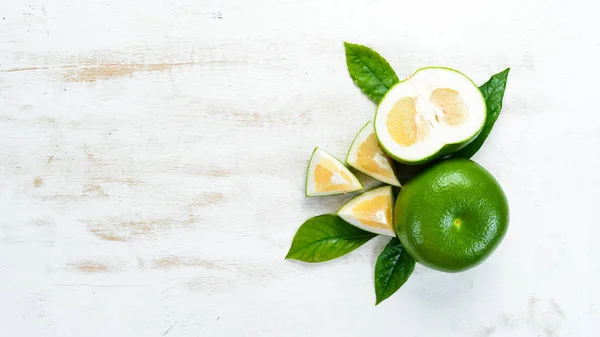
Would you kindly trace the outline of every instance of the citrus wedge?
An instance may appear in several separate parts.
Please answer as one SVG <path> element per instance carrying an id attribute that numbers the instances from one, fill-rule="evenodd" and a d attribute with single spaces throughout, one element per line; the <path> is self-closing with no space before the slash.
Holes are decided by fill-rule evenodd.
<path id="1" fill-rule="evenodd" d="M 453 69 L 438 67 L 421 68 L 408 78 L 394 85 L 386 94 L 378 106 L 375 119 L 375 128 L 377 137 L 383 149 L 393 158 L 405 164 L 420 164 L 456 151 L 470 143 L 481 131 L 485 123 L 486 115 L 486 103 L 479 89 L 467 76 Z"/>
<path id="2" fill-rule="evenodd" d="M 305 192 L 307 197 L 333 195 L 357 191 L 362 189 L 363 187 L 359 180 L 353 175 L 347 167 L 334 157 L 325 151 L 317 147 L 314 150 L 310 160 L 307 172 L 306 184 L 306 188 Z"/>
<path id="3" fill-rule="evenodd" d="M 390 236 L 396 236 L 392 217 L 393 201 L 392 186 L 384 186 L 363 193 L 346 203 L 337 213 L 345 221 L 359 228 L 373 233 Z"/>
<path id="4" fill-rule="evenodd" d="M 365 174 L 373 178 L 388 184 L 396 186 L 401 186 L 399 181 L 396 176 L 393 167 L 393 161 L 383 150 L 379 145 L 374 130 L 373 124 L 370 120 L 359 132 L 355 138 L 348 153 L 346 161 L 348 165 Z"/>

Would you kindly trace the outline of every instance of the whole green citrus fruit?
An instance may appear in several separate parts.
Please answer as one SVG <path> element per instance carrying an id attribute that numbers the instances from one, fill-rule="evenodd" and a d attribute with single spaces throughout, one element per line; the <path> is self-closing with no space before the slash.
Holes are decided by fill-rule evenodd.
<path id="1" fill-rule="evenodd" d="M 468 159 L 456 158 L 444 160 L 427 169 L 403 186 L 396 201 L 394 217 L 397 235 L 407 252 L 418 262 L 434 269 L 449 272 L 459 272 L 475 266 L 488 257 L 500 243 L 508 228 L 509 214 L 508 202 L 500 185 L 488 171 L 476 163 Z"/>

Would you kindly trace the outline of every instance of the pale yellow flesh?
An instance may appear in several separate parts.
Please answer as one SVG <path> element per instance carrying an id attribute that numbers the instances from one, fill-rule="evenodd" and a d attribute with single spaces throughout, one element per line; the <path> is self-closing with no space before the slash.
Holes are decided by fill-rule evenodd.
<path id="1" fill-rule="evenodd" d="M 412 97 L 403 97 L 396 102 L 387 117 L 387 125 L 388 131 L 396 143 L 397 143 L 403 146 L 410 146 L 418 142 L 423 141 L 429 137 L 430 133 L 430 126 L 418 112 L 416 106 L 416 98 Z"/>
<path id="2" fill-rule="evenodd" d="M 366 226 L 374 228 L 381 228 L 390 229 L 392 222 L 392 213 L 390 205 L 391 203 L 391 196 L 385 196 L 381 195 L 368 200 L 363 201 L 359 203 L 352 208 L 352 215 L 359 221 Z"/>
<path id="3" fill-rule="evenodd" d="M 364 142 L 359 145 L 356 157 L 356 165 L 365 172 L 380 176 L 389 179 L 396 179 L 392 166 L 392 160 L 381 148 L 378 144 L 376 136 L 373 132 L 367 138 Z"/>
<path id="4" fill-rule="evenodd" d="M 321 158 L 318 164 L 316 164 L 313 175 L 316 191 L 320 193 L 327 192 L 327 193 L 336 192 L 343 192 L 356 189 L 349 174 L 345 170 L 341 170 L 334 162 L 326 158 Z"/>
<path id="5" fill-rule="evenodd" d="M 387 117 L 386 123 L 389 134 L 397 144 L 407 147 L 425 141 L 430 137 L 432 130 L 435 126 L 440 124 L 451 127 L 458 127 L 465 123 L 469 116 L 469 109 L 465 101 L 457 91 L 449 88 L 438 88 L 433 90 L 428 100 L 423 103 L 431 106 L 435 112 L 433 117 L 435 121 L 429 120 L 427 116 L 420 110 L 417 100 L 423 100 L 419 97 L 403 97 L 397 100 Z"/>
<path id="6" fill-rule="evenodd" d="M 375 233 L 391 236 L 395 236 L 392 214 L 393 203 L 392 190 L 390 186 L 386 186 L 367 192 L 363 193 L 352 200 L 342 207 L 338 213 L 344 220 L 357 227 Z"/>
<path id="7" fill-rule="evenodd" d="M 451 126 L 459 126 L 463 124 L 469 116 L 469 110 L 466 103 L 457 91 L 447 88 L 438 88 L 433 91 L 431 95 L 430 100 L 433 104 L 441 109 L 442 113 L 441 118 L 442 118 L 441 122 Z"/>

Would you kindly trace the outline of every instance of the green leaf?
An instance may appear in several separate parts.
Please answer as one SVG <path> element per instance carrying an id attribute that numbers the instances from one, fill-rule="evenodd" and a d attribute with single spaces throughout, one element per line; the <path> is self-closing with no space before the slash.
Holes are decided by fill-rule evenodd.
<path id="1" fill-rule="evenodd" d="M 471 158 L 481 147 L 487 138 L 500 114 L 502 107 L 503 98 L 510 68 L 508 68 L 503 71 L 492 76 L 489 81 L 484 84 L 479 88 L 482 93 L 487 105 L 487 116 L 485 124 L 481 132 L 478 137 L 465 147 L 451 155 L 455 157 Z"/>
<path id="2" fill-rule="evenodd" d="M 380 303 L 396 292 L 407 280 L 414 270 L 415 264 L 415 260 L 406 252 L 397 238 L 392 238 L 379 256 L 376 263 L 375 270 L 375 279 L 376 305 Z"/>
<path id="3" fill-rule="evenodd" d="M 357 86 L 375 103 L 379 103 L 385 94 L 395 83 L 400 82 L 394 71 L 386 60 L 379 54 L 366 46 L 344 42 L 346 54 L 346 62 L 351 77 Z"/>
<path id="4" fill-rule="evenodd" d="M 294 259 L 306 262 L 323 262 L 337 258 L 351 252 L 377 235 L 370 233 L 349 224 L 336 215 L 324 214 L 312 218 L 303 223 L 295 235 L 290 249 L 286 258 Z"/>

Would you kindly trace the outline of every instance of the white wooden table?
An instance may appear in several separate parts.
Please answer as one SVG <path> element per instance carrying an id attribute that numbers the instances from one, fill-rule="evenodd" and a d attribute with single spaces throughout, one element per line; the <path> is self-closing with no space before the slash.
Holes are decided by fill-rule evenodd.
<path id="1" fill-rule="evenodd" d="M 0 336 L 120 337 L 143 336 L 433 336 L 598 336 L 600 327 L 599 164 L 600 148 L 598 3 L 590 0 L 421 1 L 159 0 L 84 1 L 78 0 L 2 0 L 0 7 Z M 316 144 L 342 158 L 356 132 L 373 115 L 374 105 L 354 86 L 346 71 L 342 40 L 369 45 L 386 57 L 402 78 L 422 66 L 443 65 L 458 68 L 480 84 L 509 65 L 511 69 L 503 113 L 483 149 L 474 157 L 500 180 L 511 204 L 511 227 L 499 250 L 481 266 L 461 274 L 445 274 L 419 266 L 403 289 L 375 308 L 372 267 L 386 240 L 378 237 L 348 256 L 316 266 L 283 260 L 296 229 L 307 217 L 336 210 L 349 196 L 305 200 L 303 193 L 305 164 Z"/>

